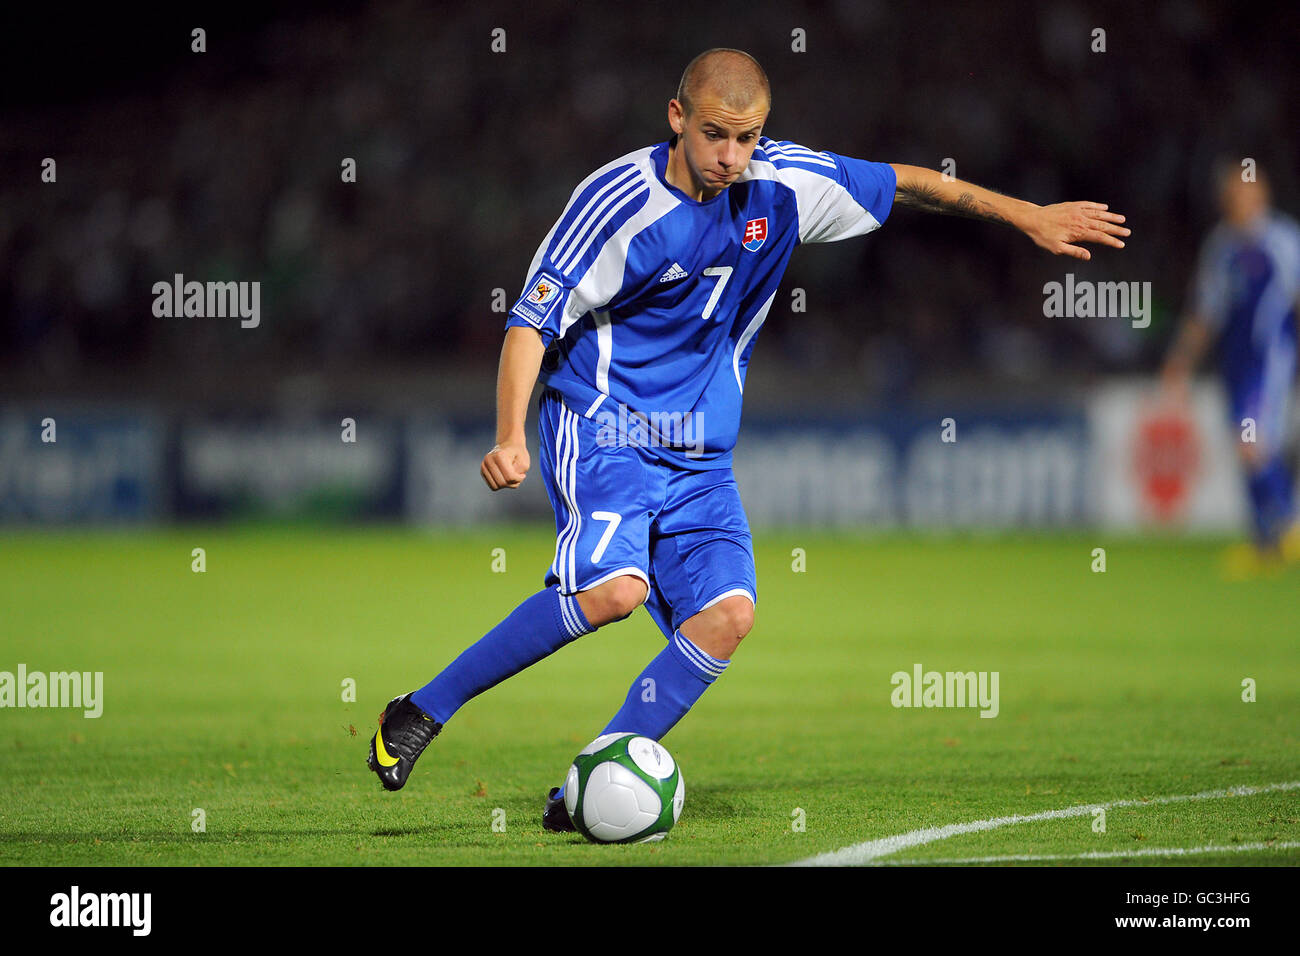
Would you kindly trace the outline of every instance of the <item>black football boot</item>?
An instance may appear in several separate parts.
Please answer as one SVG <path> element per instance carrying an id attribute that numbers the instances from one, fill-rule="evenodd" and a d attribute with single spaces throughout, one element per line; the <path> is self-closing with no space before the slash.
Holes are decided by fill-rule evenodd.
<path id="1" fill-rule="evenodd" d="M 561 788 L 550 788 L 543 813 L 542 822 L 544 829 L 555 832 L 575 832 L 576 828 L 568 812 L 563 798 L 558 796 Z"/>
<path id="2" fill-rule="evenodd" d="M 410 693 L 393 699 L 379 717 L 380 726 L 370 744 L 367 766 L 376 773 L 387 790 L 396 791 L 404 785 L 416 760 L 432 739 L 438 735 L 443 727 L 410 701 Z"/>

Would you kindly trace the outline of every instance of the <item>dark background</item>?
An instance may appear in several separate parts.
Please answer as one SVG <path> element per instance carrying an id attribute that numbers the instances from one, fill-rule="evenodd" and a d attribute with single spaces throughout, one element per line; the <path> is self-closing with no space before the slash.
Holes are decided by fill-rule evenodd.
<path id="1" fill-rule="evenodd" d="M 958 176 L 1038 203 L 1092 199 L 1125 214 L 1134 233 L 1125 250 L 1096 250 L 1091 263 L 1048 255 L 1008 228 L 898 209 L 871 237 L 797 251 L 755 354 L 752 403 L 892 404 L 962 388 L 1024 397 L 1110 372 L 1153 370 L 1184 302 L 1198 243 L 1216 218 L 1209 178 L 1215 157 L 1252 157 L 1272 176 L 1278 206 L 1296 211 L 1298 8 L 1200 2 L 939 4 L 752 2 L 719 6 L 534 2 L 298 4 L 252 10 L 225 4 L 166 14 L 41 6 L 8 18 L 0 134 L 0 399 L 106 401 L 141 398 L 169 408 L 208 409 L 247 402 L 365 401 L 372 407 L 489 407 L 504 317 L 491 309 L 494 288 L 514 302 L 533 252 L 581 178 L 620 154 L 667 138 L 666 104 L 688 59 L 714 44 L 746 48 L 767 68 L 775 94 L 766 134 L 866 159 L 937 167 L 952 156 Z M 1152 282 L 1156 311 L 1151 328 L 1134 331 L 1125 319 L 1044 319 L 1042 286 L 1073 271 L 1078 278 Z M 188 279 L 261 281 L 262 327 L 243 331 L 235 319 L 154 318 L 151 286 L 180 272 Z M 57 159 L 58 183 L 40 183 L 41 159 Z M 806 289 L 808 312 L 791 313 L 789 289 Z M 191 28 L 207 29 L 207 53 L 190 52 Z M 342 158 L 357 159 L 357 183 L 340 182 Z M 493 28 L 507 30 L 507 52 L 490 52 Z M 1090 52 L 1094 27 L 1106 29 L 1106 53 Z M 806 30 L 807 53 L 791 52 L 793 29 Z"/>

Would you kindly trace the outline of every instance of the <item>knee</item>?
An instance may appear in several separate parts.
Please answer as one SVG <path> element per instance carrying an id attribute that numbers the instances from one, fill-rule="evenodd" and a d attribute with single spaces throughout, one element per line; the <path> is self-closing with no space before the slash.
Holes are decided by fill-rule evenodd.
<path id="1" fill-rule="evenodd" d="M 644 581 L 632 575 L 621 575 L 578 595 L 579 602 L 589 623 L 597 627 L 626 618 L 647 599 L 648 590 Z"/>
<path id="2" fill-rule="evenodd" d="M 752 630 L 755 615 L 754 606 L 748 598 L 736 595 L 725 599 L 711 609 L 716 611 L 715 621 L 718 628 L 724 636 L 738 643 Z"/>

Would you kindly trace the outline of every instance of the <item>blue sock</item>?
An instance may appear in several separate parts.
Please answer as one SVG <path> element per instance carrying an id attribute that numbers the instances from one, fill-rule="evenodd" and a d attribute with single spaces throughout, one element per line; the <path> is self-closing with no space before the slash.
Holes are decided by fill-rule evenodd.
<path id="1" fill-rule="evenodd" d="M 655 740 L 661 739 L 688 711 L 715 679 L 722 674 L 730 662 L 716 659 L 702 651 L 679 631 L 675 631 L 667 646 L 649 664 L 633 683 L 622 707 L 601 733 L 634 733 Z"/>
<path id="2" fill-rule="evenodd" d="M 681 719 L 715 679 L 723 673 L 729 663 L 712 657 L 701 650 L 678 630 L 665 648 L 650 663 L 632 685 L 624 704 L 601 733 L 634 733 L 658 741 Z"/>
<path id="3" fill-rule="evenodd" d="M 429 683 L 412 694 L 412 702 L 439 723 L 444 723 L 469 700 L 544 658 L 579 637 L 595 630 L 587 621 L 575 597 L 562 595 L 556 589 L 548 588 L 529 597 L 499 624 L 461 654 Z"/>
<path id="4" fill-rule="evenodd" d="M 1256 539 L 1261 547 L 1275 547 L 1293 513 L 1292 490 L 1292 478 L 1284 461 L 1279 457 L 1274 457 L 1263 468 L 1249 476 L 1248 484 L 1252 506 Z"/>

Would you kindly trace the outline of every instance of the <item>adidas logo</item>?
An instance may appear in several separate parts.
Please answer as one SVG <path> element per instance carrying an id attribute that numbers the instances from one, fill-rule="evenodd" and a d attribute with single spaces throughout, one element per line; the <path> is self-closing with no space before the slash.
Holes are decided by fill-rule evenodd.
<path id="1" fill-rule="evenodd" d="M 666 273 L 660 277 L 659 282 L 661 283 L 678 280 L 687 277 L 688 273 L 675 261 Z"/>

